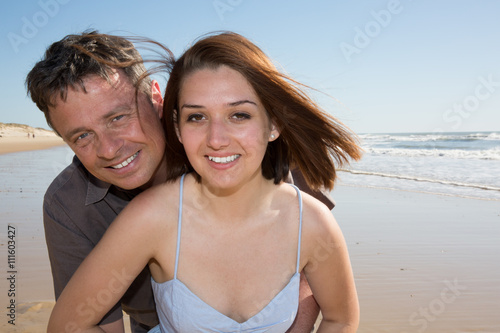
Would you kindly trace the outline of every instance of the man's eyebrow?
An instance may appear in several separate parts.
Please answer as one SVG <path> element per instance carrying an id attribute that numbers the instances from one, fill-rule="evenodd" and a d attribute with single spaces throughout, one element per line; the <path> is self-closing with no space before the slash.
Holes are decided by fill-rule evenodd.
<path id="1" fill-rule="evenodd" d="M 250 100 L 241 100 L 239 101 L 231 102 L 226 104 L 226 106 L 232 107 L 237 106 L 244 104 L 251 104 L 256 106 L 258 104 Z M 187 108 L 199 109 L 204 108 L 202 105 L 190 104 L 186 104 L 188 103 L 181 105 L 180 109 Z"/>
<path id="2" fill-rule="evenodd" d="M 72 140 L 74 135 L 78 134 L 77 133 L 83 132 L 87 129 L 84 127 L 79 127 L 70 131 L 65 135 L 68 140 Z"/>
<path id="3" fill-rule="evenodd" d="M 113 109 L 108 112 L 99 118 L 103 120 L 107 119 L 115 115 L 127 110 L 129 111 L 131 110 L 130 106 L 126 105 L 120 105 Z M 69 131 L 66 135 L 67 139 L 72 139 L 74 135 L 78 133 L 87 131 L 87 127 L 79 127 Z"/>
<path id="4" fill-rule="evenodd" d="M 101 118 L 103 120 L 107 119 L 117 114 L 124 112 L 129 112 L 135 110 L 129 105 L 124 105 L 126 104 L 117 106 L 108 112 L 104 114 Z"/>

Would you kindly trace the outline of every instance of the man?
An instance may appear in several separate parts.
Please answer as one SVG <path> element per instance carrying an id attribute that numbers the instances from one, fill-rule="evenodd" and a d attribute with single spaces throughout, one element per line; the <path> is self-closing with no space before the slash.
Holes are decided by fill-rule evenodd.
<path id="1" fill-rule="evenodd" d="M 48 124 L 59 134 L 75 153 L 74 161 L 51 184 L 44 197 L 44 227 L 53 277 L 56 300 L 80 264 L 97 243 L 116 216 L 135 195 L 148 188 L 165 180 L 165 138 L 161 123 L 163 100 L 158 83 L 148 78 L 139 53 L 128 40 L 115 36 L 87 32 L 80 35 L 70 35 L 55 43 L 48 48 L 43 59 L 37 63 L 27 76 L 26 83 L 29 94 L 40 110 L 44 112 Z M 107 332 L 123 332 L 122 310 L 129 314 L 132 332 L 146 332 L 158 323 L 152 293 L 149 269 L 145 268 L 132 284 L 122 299 L 102 320 L 101 328 Z M 306 282 L 302 283 L 299 315 L 291 332 L 309 331 L 319 311 Z M 88 299 L 86 309 L 100 307 L 99 299 Z M 331 209 L 333 205 L 328 197 L 316 193 Z"/>

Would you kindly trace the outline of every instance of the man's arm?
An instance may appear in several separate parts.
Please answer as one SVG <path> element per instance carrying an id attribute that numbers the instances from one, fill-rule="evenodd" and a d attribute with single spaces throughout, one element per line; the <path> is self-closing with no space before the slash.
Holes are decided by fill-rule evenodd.
<path id="1" fill-rule="evenodd" d="M 100 332 L 99 326 L 103 316 L 119 301 L 129 288 L 131 284 L 144 269 L 150 259 L 154 258 L 156 249 L 164 240 L 164 232 L 171 232 L 171 228 L 166 230 L 163 222 L 164 211 L 160 209 L 152 209 L 157 202 L 151 202 L 147 196 L 141 200 L 137 198 L 136 204 L 129 205 L 121 215 L 111 224 L 102 238 L 78 268 L 62 292 L 52 312 L 48 326 L 47 332 L 58 332 L 63 331 L 69 327 L 74 330 L 79 330 L 83 332 Z M 152 214 L 143 215 L 145 211 Z M 173 221 L 172 225 L 177 225 Z M 140 219 L 141 223 L 137 223 Z"/>
<path id="2" fill-rule="evenodd" d="M 286 333 L 309 333 L 313 331 L 314 324 L 317 319 L 319 312 L 319 307 L 314 298 L 312 292 L 305 276 L 302 272 L 301 274 L 299 294 L 299 306 L 297 315 L 292 325 Z"/>
<path id="3" fill-rule="evenodd" d="M 67 214 L 58 201 L 45 199 L 43 207 L 43 218 L 46 240 L 53 279 L 55 298 L 58 299 L 62 291 L 78 267 L 88 254 L 93 249 L 94 245 L 80 230 L 80 229 Z M 113 308 L 102 320 L 101 325 L 107 325 L 102 327 L 106 332 L 113 333 L 124 332 L 121 306 L 118 302 Z"/>
<path id="4" fill-rule="evenodd" d="M 290 182 L 294 184 L 302 191 L 312 196 L 327 206 L 330 211 L 335 207 L 335 203 L 329 192 L 326 189 L 322 190 L 312 190 L 307 184 L 303 175 L 299 169 L 294 169 L 290 171 L 291 178 L 292 178 Z"/>

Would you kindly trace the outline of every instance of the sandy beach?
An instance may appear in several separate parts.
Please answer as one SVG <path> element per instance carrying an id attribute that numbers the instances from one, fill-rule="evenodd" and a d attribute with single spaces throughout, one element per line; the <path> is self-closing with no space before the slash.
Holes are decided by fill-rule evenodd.
<path id="1" fill-rule="evenodd" d="M 0 138 L 0 154 L 14 153 L 15 152 L 37 150 L 47 149 L 48 148 L 65 144 L 61 138 L 57 137 L 38 137 L 34 138 L 20 137 L 12 137 L 8 138 Z"/>
<path id="2" fill-rule="evenodd" d="M 500 202 L 384 189 L 344 186 L 340 183 L 332 193 L 338 206 L 332 210 L 344 233 L 349 248 L 361 306 L 361 324 L 358 332 L 500 332 L 500 318 L 498 314 L 500 291 L 500 267 L 497 262 L 500 255 Z M 0 332 L 44 332 L 49 315 L 54 302 L 50 270 L 43 232 L 41 206 L 45 190 L 55 176 L 71 161 L 72 153 L 65 145 L 43 150 L 31 150 L 0 155 L 0 216 L 1 222 L 0 243 L 3 277 L 0 284 L 2 306 L 4 314 L 0 323 Z M 9 230 L 15 232 L 15 256 L 8 259 Z M 7 147 L 9 141 L 2 141 Z"/>
<path id="3" fill-rule="evenodd" d="M 26 125 L 16 124 L 8 124 L 0 123 L 0 155 L 10 153 L 26 151 L 46 149 L 55 146 L 64 145 L 64 141 L 52 131 L 38 128 L 34 128 Z"/>
<path id="4" fill-rule="evenodd" d="M 498 314 L 500 291 L 500 267 L 497 262 L 500 257 L 500 202 L 421 193 L 369 188 L 339 186 L 333 193 L 338 205 L 333 212 L 343 231 L 349 247 L 361 308 L 361 324 L 358 332 L 500 332 L 500 318 Z"/>

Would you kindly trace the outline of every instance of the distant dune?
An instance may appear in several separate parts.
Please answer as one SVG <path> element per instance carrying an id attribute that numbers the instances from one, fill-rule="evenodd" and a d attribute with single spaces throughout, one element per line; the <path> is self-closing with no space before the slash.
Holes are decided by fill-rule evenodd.
<path id="1" fill-rule="evenodd" d="M 31 137 L 34 133 L 36 138 L 37 136 L 44 137 L 57 137 L 54 131 L 49 130 L 41 128 L 36 128 L 26 125 L 22 124 L 10 123 L 0 123 L 0 137 L 28 137 L 28 133 Z"/>
<path id="2" fill-rule="evenodd" d="M 40 128 L 35 128 L 24 124 L 0 123 L 0 154 L 12 153 L 16 152 L 51 148 L 55 146 L 64 145 L 64 141 L 53 131 Z"/>

